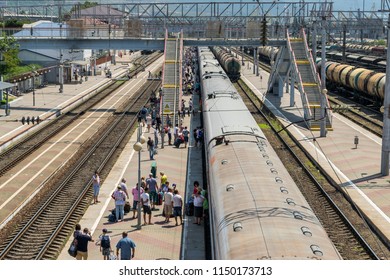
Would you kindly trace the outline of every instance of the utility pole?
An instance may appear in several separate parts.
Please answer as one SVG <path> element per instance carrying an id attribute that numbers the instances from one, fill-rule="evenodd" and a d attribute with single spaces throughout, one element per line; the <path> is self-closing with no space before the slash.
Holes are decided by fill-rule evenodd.
<path id="1" fill-rule="evenodd" d="M 390 142 L 390 111 L 389 113 L 390 107 L 390 64 L 389 66 L 390 58 L 390 52 L 388 51 L 387 54 L 386 77 L 385 92 L 384 103 L 383 124 L 382 145 L 381 168 L 381 175 L 385 176 L 389 175 L 389 164 Z M 388 50 L 390 46 L 390 33 L 389 29 L 390 25 L 390 15 L 389 13 L 387 28 L 387 46 Z"/>
<path id="2" fill-rule="evenodd" d="M 322 33 L 321 60 L 321 96 L 320 100 L 321 110 L 320 133 L 321 138 L 322 137 L 326 137 L 327 132 L 326 129 L 326 96 L 327 92 L 326 87 L 326 79 L 325 66 L 326 54 L 325 50 L 326 44 L 326 2 L 325 2 L 323 14 L 322 19 Z"/>

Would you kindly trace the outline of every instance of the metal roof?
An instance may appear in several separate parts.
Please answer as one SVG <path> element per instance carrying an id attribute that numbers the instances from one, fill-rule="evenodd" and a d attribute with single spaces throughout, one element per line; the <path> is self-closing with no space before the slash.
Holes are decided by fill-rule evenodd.
<path id="1" fill-rule="evenodd" d="M 0 85 L 0 90 L 2 90 L 14 87 L 15 85 L 11 83 L 6 82 L 2 82 L 1 80 Z"/>

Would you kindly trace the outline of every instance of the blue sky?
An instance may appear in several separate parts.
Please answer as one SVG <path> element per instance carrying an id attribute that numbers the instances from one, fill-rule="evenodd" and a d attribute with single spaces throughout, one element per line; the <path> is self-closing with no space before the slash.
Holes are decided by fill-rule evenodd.
<path id="1" fill-rule="evenodd" d="M 375 6 L 375 10 L 379 10 L 380 9 L 381 1 L 379 0 L 334 0 L 334 9 L 337 10 L 351 10 L 363 9 L 363 4 L 366 11 L 371 11 L 374 3 Z"/>
<path id="2" fill-rule="evenodd" d="M 372 10 L 373 4 L 375 5 L 375 11 L 380 9 L 381 0 L 333 0 L 335 10 L 352 10 L 363 9 L 363 3 L 364 5 L 364 9 L 368 11 Z M 159 2 L 216 2 L 223 1 L 221 2 L 232 1 L 230 0 L 88 0 L 91 1 L 95 1 L 99 3 L 117 3 L 134 2 L 138 3 Z M 38 1 L 24 0 L 0 0 L 1 5 L 6 3 L 15 5 L 15 3 L 19 3 L 21 5 L 28 3 L 29 4 L 33 3 L 37 4 Z M 60 3 L 64 1 L 64 0 L 43 0 L 39 2 L 42 6 L 48 3 Z M 82 3 L 86 0 L 65 0 L 65 4 L 66 3 L 75 3 L 80 2 Z M 299 2 L 299 0 L 280 0 L 280 2 Z M 324 2 L 325 0 L 320 1 L 318 0 L 306 0 L 306 2 Z M 260 0 L 260 2 L 269 2 L 273 0 Z M 242 0 L 242 2 L 251 2 L 254 0 Z M 240 2 L 240 0 L 235 0 L 235 2 Z"/>

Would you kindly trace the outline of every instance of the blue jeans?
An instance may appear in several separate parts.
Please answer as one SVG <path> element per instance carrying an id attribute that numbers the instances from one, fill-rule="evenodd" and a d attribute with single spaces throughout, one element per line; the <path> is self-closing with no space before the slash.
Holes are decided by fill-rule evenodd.
<path id="1" fill-rule="evenodd" d="M 149 149 L 149 155 L 151 160 L 155 159 L 154 158 L 154 148 L 150 148 L 152 149 Z"/>
<path id="2" fill-rule="evenodd" d="M 124 205 L 116 205 L 116 219 L 117 221 L 124 218 Z"/>
<path id="3" fill-rule="evenodd" d="M 155 142 L 154 148 L 157 148 L 158 142 L 158 137 L 155 137 L 155 141 L 154 144 Z"/>

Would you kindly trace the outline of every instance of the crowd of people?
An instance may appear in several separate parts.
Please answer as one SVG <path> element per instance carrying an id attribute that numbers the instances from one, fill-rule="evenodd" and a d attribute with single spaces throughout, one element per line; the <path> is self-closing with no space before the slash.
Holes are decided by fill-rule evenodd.
<path id="1" fill-rule="evenodd" d="M 137 216 L 142 214 L 143 226 L 152 226 L 156 224 L 170 224 L 174 217 L 174 227 L 183 225 L 183 212 L 188 205 L 184 205 L 184 201 L 175 183 L 171 184 L 167 174 L 163 170 L 158 174 L 151 172 L 146 179 L 142 176 L 140 186 L 137 182 L 130 190 L 127 185 L 124 177 L 111 196 L 114 202 L 115 208 L 112 213 L 115 217 L 112 223 L 124 222 L 127 212 L 131 215 L 130 220 L 140 218 Z M 161 135 L 168 137 L 168 146 L 179 148 L 183 144 L 184 148 L 191 147 L 201 147 L 203 140 L 203 127 L 197 127 L 190 130 L 188 126 L 183 125 L 182 119 L 187 111 L 189 116 L 195 113 L 192 96 L 188 101 L 188 107 L 184 98 L 181 103 L 181 114 L 178 122 L 173 127 L 169 116 L 164 117 L 164 124 L 161 118 L 158 107 L 160 103 L 159 97 L 154 96 L 149 105 L 142 108 L 138 115 L 138 120 L 141 126 L 146 127 L 147 139 L 146 144 L 150 161 L 155 159 L 160 141 L 165 139 Z M 99 248 L 104 260 L 116 259 L 127 260 L 134 258 L 136 245 L 134 241 L 129 238 L 127 232 L 122 232 L 122 237 L 114 246 L 109 232 L 105 227 L 96 243 Z M 202 221 L 206 222 L 208 215 L 208 203 L 206 190 L 201 187 L 198 181 L 195 181 L 191 202 L 193 207 L 194 224 L 201 225 Z M 184 84 L 183 90 L 184 96 L 199 93 L 199 82 L 196 77 L 194 67 L 195 58 L 192 51 L 186 51 L 185 55 Z M 76 260 L 88 259 L 88 244 L 94 241 L 88 229 L 81 231 L 81 227 L 78 223 L 75 230 L 73 243 L 77 245 L 77 251 Z M 99 193 L 101 179 L 97 170 L 92 177 L 93 185 L 93 204 L 99 203 Z M 142 209 L 142 213 L 138 212 L 139 204 Z M 153 211 L 160 211 L 157 215 L 153 215 Z M 161 205 L 161 209 L 156 208 Z"/>

